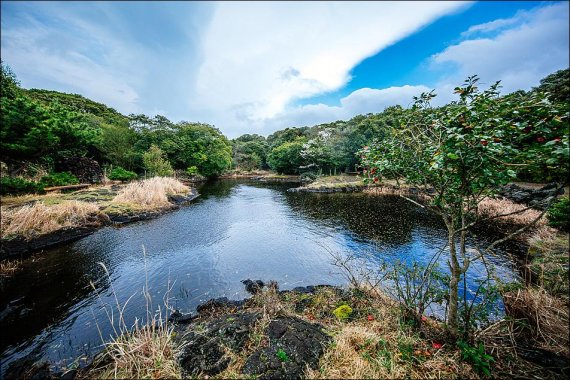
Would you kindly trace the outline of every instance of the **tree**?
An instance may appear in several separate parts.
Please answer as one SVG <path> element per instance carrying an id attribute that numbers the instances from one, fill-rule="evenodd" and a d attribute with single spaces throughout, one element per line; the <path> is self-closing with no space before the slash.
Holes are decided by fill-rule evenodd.
<path id="1" fill-rule="evenodd" d="M 299 172 L 299 167 L 304 163 L 300 152 L 303 150 L 303 145 L 308 141 L 303 137 L 298 137 L 293 141 L 284 143 L 272 149 L 268 156 L 268 163 L 270 168 L 280 173 L 291 174 L 295 174 Z"/>
<path id="2" fill-rule="evenodd" d="M 554 101 L 570 104 L 570 68 L 568 68 L 563 70 L 559 70 L 549 75 L 541 80 L 539 86 L 532 90 L 537 91 L 547 92 L 550 98 Z"/>
<path id="3" fill-rule="evenodd" d="M 148 151 L 143 154 L 143 160 L 145 168 L 154 176 L 171 176 L 174 172 L 169 162 L 165 159 L 164 154 L 160 148 L 155 145 L 151 145 Z"/>
<path id="4" fill-rule="evenodd" d="M 402 126 L 388 129 L 383 141 L 362 150 L 363 164 L 369 168 L 376 178 L 392 176 L 418 188 L 421 193 L 420 197 L 407 199 L 440 215 L 447 226 L 450 276 L 447 320 L 450 332 L 454 335 L 458 334 L 460 317 L 460 300 L 459 283 L 465 276 L 471 262 L 486 255 L 500 242 L 522 232 L 539 219 L 491 244 L 474 257 L 469 256 L 466 249 L 466 239 L 472 228 L 483 220 L 478 211 L 478 206 L 482 200 L 496 193 L 500 187 L 516 177 L 518 168 L 528 168 L 546 163 L 560 168 L 558 180 L 564 183 L 568 170 L 568 136 L 565 132 L 568 115 L 566 110 L 546 100 L 543 93 L 535 93 L 519 98 L 514 102 L 509 97 L 499 98 L 498 82 L 485 91 L 480 91 L 477 87 L 478 78 L 474 76 L 468 78 L 464 85 L 455 89 L 459 100 L 439 109 L 432 109 L 429 102 L 435 95 L 431 93 L 415 98 L 415 103 Z M 463 292 L 463 307 L 468 303 Z M 468 331 L 464 323 L 463 330 Z"/>

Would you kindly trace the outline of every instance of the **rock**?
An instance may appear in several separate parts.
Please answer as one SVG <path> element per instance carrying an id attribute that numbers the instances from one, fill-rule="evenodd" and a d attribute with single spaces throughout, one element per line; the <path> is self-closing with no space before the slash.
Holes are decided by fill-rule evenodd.
<path id="1" fill-rule="evenodd" d="M 169 316 L 168 320 L 169 322 L 182 325 L 191 323 L 197 316 L 190 314 L 183 314 L 178 310 L 176 310 Z"/>
<path id="2" fill-rule="evenodd" d="M 77 177 L 80 183 L 100 183 L 103 178 L 103 173 L 97 161 L 84 157 L 70 157 L 57 162 L 55 166 L 56 171 L 61 172 L 66 171 L 70 172 Z"/>
<path id="3" fill-rule="evenodd" d="M 515 184 L 509 184 L 504 186 L 499 193 L 502 196 L 514 202 L 524 204 L 543 211 L 548 205 L 551 200 L 559 195 L 563 194 L 564 190 L 562 189 L 557 190 L 558 186 L 554 183 L 546 185 L 539 189 L 523 188 Z"/>
<path id="4" fill-rule="evenodd" d="M 245 287 L 246 291 L 251 294 L 255 294 L 260 292 L 264 286 L 265 284 L 260 280 L 255 280 L 253 281 L 249 279 L 248 279 L 240 281 L 245 285 Z"/>
<path id="5" fill-rule="evenodd" d="M 219 297 L 221 298 L 211 299 L 204 303 L 197 306 L 196 311 L 200 314 L 209 314 L 218 313 L 222 311 L 221 309 L 229 309 L 235 311 L 240 310 L 244 305 L 246 300 L 230 300 L 226 297 Z"/>
<path id="6" fill-rule="evenodd" d="M 303 377 L 304 371 L 307 366 L 316 370 L 320 358 L 324 352 L 324 347 L 331 338 L 322 331 L 322 326 L 310 323 L 294 317 L 280 317 L 270 322 L 266 330 L 269 341 L 269 346 L 255 351 L 246 361 L 242 369 L 242 373 L 255 376 L 260 379 L 268 379 L 279 378 L 294 379 Z"/>
<path id="7" fill-rule="evenodd" d="M 248 339 L 250 330 L 260 317 L 259 313 L 249 313 L 244 312 L 223 315 L 207 322 L 190 325 L 189 329 L 180 339 L 181 348 L 177 358 L 180 365 L 183 378 L 195 377 L 201 374 L 214 375 L 223 371 L 229 365 L 230 359 L 225 353 L 224 346 L 238 352 L 243 349 Z"/>

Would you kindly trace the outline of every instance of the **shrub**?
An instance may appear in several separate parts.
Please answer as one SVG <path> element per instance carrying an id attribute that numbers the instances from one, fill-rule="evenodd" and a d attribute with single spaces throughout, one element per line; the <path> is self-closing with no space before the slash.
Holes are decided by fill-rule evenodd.
<path id="1" fill-rule="evenodd" d="M 194 176 L 199 174 L 198 169 L 196 166 L 191 166 L 186 169 L 186 173 L 191 176 Z"/>
<path id="2" fill-rule="evenodd" d="M 486 376 L 491 376 L 491 363 L 495 361 L 493 356 L 489 355 L 485 353 L 485 348 L 481 342 L 476 348 L 462 341 L 458 341 L 457 344 L 461 351 L 463 360 L 470 362 L 475 370 L 477 372 Z"/>
<path id="3" fill-rule="evenodd" d="M 79 180 L 74 175 L 69 172 L 62 172 L 58 173 L 52 173 L 46 176 L 42 177 L 40 182 L 42 183 L 44 187 L 59 186 L 63 186 L 67 185 L 78 184 Z"/>
<path id="4" fill-rule="evenodd" d="M 333 311 L 333 313 L 337 318 L 337 319 L 341 321 L 345 321 L 349 319 L 352 314 L 353 311 L 351 307 L 347 305 L 341 305 Z"/>
<path id="5" fill-rule="evenodd" d="M 549 225 L 564 231 L 570 231 L 570 197 L 564 196 L 556 202 L 551 206 L 548 212 Z"/>
<path id="6" fill-rule="evenodd" d="M 152 175 L 157 176 L 170 176 L 174 174 L 174 172 L 170 163 L 165 157 L 164 153 L 160 148 L 155 145 L 151 145 L 148 151 L 143 154 L 143 160 L 144 166 Z"/>
<path id="7" fill-rule="evenodd" d="M 29 181 L 19 177 L 14 177 L 2 176 L 0 180 L 0 194 L 5 195 L 9 194 L 14 195 L 29 193 L 43 192 L 43 185 L 40 183 Z"/>
<path id="8" fill-rule="evenodd" d="M 137 174 L 131 171 L 126 170 L 120 166 L 116 166 L 118 167 L 113 168 L 108 176 L 109 179 L 113 180 L 128 181 L 137 178 Z"/>

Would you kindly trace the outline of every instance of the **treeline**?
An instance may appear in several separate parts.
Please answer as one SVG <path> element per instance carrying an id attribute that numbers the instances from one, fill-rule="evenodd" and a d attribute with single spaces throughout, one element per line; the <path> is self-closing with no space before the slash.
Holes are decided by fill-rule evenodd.
<path id="1" fill-rule="evenodd" d="M 128 176 L 145 173 L 161 175 L 171 174 L 175 169 L 208 177 L 217 176 L 232 166 L 232 149 L 229 141 L 219 130 L 207 124 L 187 122 L 174 123 L 163 116 L 130 115 L 126 116 L 107 106 L 90 100 L 80 95 L 34 89 L 28 90 L 21 88 L 15 74 L 6 66 L 2 64 L 0 101 L 2 110 L 0 118 L 0 159 L 3 163 L 3 174 L 35 177 L 32 168 L 50 173 L 54 171 L 60 161 L 76 157 L 88 157 L 96 161 L 102 166 L 116 169 Z"/>
<path id="2" fill-rule="evenodd" d="M 52 184 L 75 181 L 71 177 L 55 172 L 58 162 L 79 157 L 87 157 L 96 161 L 105 168 L 112 179 L 130 179 L 142 174 L 169 175 L 176 171 L 208 177 L 215 177 L 229 170 L 245 170 L 270 169 L 281 173 L 313 176 L 357 171 L 362 164 L 360 154 L 362 147 L 381 143 L 387 131 L 397 127 L 403 128 L 412 116 L 412 110 L 396 106 L 386 108 L 383 112 L 356 116 L 347 121 L 337 121 L 309 127 L 287 128 L 275 132 L 266 138 L 255 134 L 246 134 L 230 141 L 211 125 L 182 121 L 175 124 L 163 116 L 124 115 L 111 108 L 76 94 L 67 94 L 54 91 L 22 88 L 10 68 L 2 64 L 0 80 L 0 160 L 2 164 L 3 193 L 22 178 Z M 570 100 L 570 74 L 568 68 L 552 74 L 542 80 L 539 86 L 528 92 L 520 91 L 498 98 L 512 107 L 539 93 L 546 99 L 560 107 L 568 107 Z M 545 182 L 551 177 L 552 168 L 547 165 L 531 171 L 522 168 L 517 171 L 518 179 Z M 528 128 L 528 143 L 547 143 L 538 135 Z M 540 119 L 541 115 L 521 114 L 520 121 Z M 30 183 L 21 185 L 27 192 L 35 189 Z"/>
<path id="3" fill-rule="evenodd" d="M 347 121 L 338 121 L 309 127 L 289 128 L 275 132 L 266 138 L 258 135 L 244 135 L 232 141 L 233 151 L 233 167 L 244 170 L 259 169 L 271 169 L 281 173 L 313 175 L 355 171 L 361 163 L 360 152 L 362 147 L 374 144 L 381 144 L 386 132 L 394 127 L 404 128 L 415 116 L 415 110 L 395 106 L 386 108 L 382 113 L 359 115 Z M 567 110 L 570 103 L 570 70 L 566 69 L 556 72 L 541 80 L 539 86 L 527 92 L 519 91 L 498 98 L 493 101 L 504 106 L 502 112 L 515 112 L 518 105 L 527 103 L 538 96 L 554 104 L 555 108 Z M 523 128 L 528 136 L 524 142 L 528 149 L 536 149 L 536 145 L 548 143 L 554 138 L 561 139 L 568 135 L 568 127 L 561 134 L 559 127 L 552 127 L 545 130 L 530 125 L 532 121 L 548 119 L 548 115 L 539 115 L 540 109 L 530 107 L 531 111 L 521 112 L 518 122 L 529 126 Z M 545 162 L 542 166 L 529 169 L 523 167 L 517 168 L 518 179 L 539 182 L 551 180 L 555 174 L 556 168 Z M 454 106 L 457 102 L 452 102 L 438 109 Z M 491 137 L 490 144 L 498 143 Z M 550 132 L 561 135 L 552 136 Z"/>

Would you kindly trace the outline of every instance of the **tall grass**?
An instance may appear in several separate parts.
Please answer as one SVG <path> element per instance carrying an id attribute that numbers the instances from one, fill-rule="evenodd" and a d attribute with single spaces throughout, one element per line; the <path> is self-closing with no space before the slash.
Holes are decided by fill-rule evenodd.
<path id="1" fill-rule="evenodd" d="M 2 238 L 12 235 L 19 235 L 29 239 L 39 235 L 46 234 L 67 227 L 75 227 L 85 225 L 95 216 L 100 214 L 98 206 L 91 203 L 76 201 L 67 201 L 51 206 L 46 206 L 44 203 L 38 202 L 32 205 L 28 205 L 18 208 L 2 208 L 1 229 L 1 234 Z"/>
<path id="2" fill-rule="evenodd" d="M 148 179 L 130 183 L 125 187 L 113 198 L 113 202 L 118 203 L 127 203 L 147 209 L 157 209 L 167 207 L 171 205 L 168 199 L 168 195 L 183 194 L 188 192 L 189 188 L 176 179 L 165 177 L 155 177 Z"/>
<path id="3" fill-rule="evenodd" d="M 128 303 L 134 294 L 121 305 L 107 269 L 103 263 L 99 263 L 103 268 L 110 282 L 115 304 L 114 306 L 109 306 L 104 303 L 94 284 L 91 284 L 103 306 L 114 333 L 107 341 L 103 336 L 98 324 L 99 334 L 105 346 L 103 354 L 93 363 L 93 367 L 79 377 L 106 379 L 128 378 L 126 379 L 157 378 L 179 379 L 181 375 L 175 356 L 177 348 L 173 340 L 174 335 L 173 330 L 174 326 L 167 321 L 169 309 L 168 298 L 173 285 L 169 283 L 164 299 L 164 306 L 153 310 L 152 301 L 148 285 L 148 272 L 146 268 L 146 252 L 145 255 L 145 284 L 142 291 L 146 302 L 146 320 L 143 324 L 139 319 L 135 319 L 134 323 L 130 328 L 124 318 L 124 313 Z"/>

